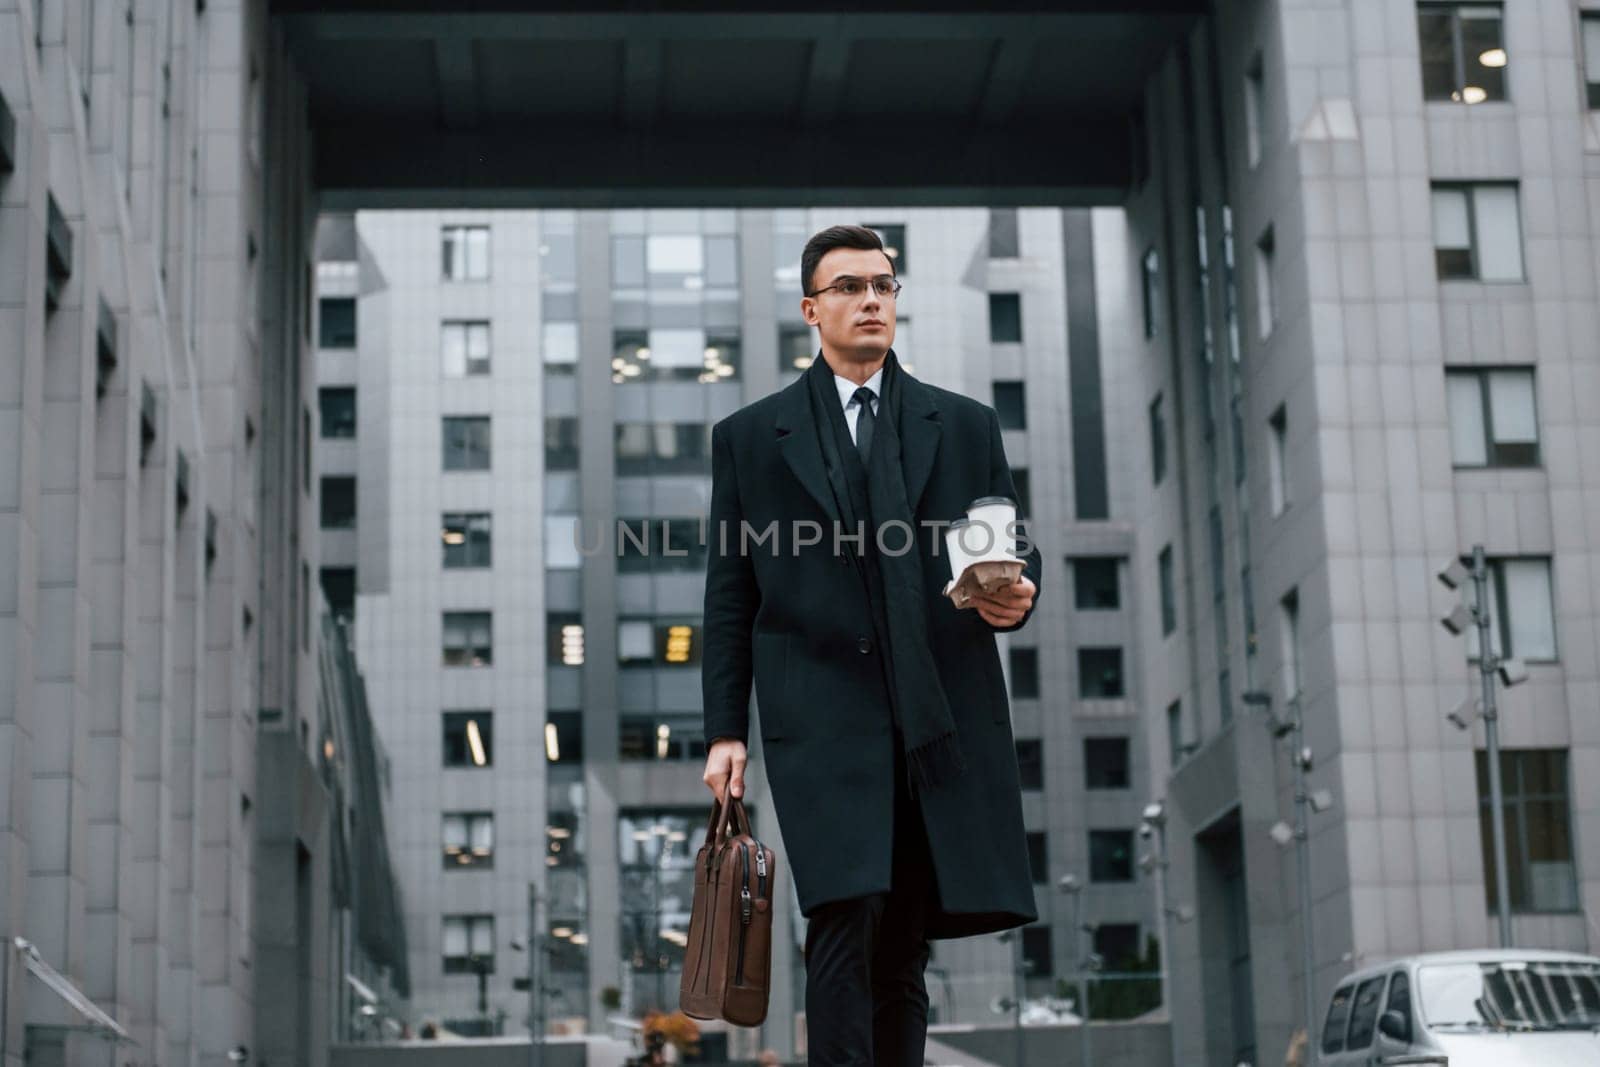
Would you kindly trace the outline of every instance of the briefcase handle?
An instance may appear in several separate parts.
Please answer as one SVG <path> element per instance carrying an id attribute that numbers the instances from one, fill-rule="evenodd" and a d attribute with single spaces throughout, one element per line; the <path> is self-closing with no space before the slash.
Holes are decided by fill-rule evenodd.
<path id="1" fill-rule="evenodd" d="M 730 821 L 735 832 L 739 834 L 751 835 L 750 823 L 741 798 L 733 797 L 730 790 L 725 791 L 726 803 L 714 801 L 707 827 L 705 841 L 707 848 L 714 851 L 716 845 L 729 828 Z"/>

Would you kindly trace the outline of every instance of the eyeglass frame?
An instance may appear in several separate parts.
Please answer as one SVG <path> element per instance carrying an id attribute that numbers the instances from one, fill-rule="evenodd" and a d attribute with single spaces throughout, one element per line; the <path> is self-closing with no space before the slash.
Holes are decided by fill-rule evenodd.
<path id="1" fill-rule="evenodd" d="M 887 274 L 881 274 L 868 278 L 862 278 L 851 275 L 844 276 L 828 286 L 821 287 L 806 295 L 814 298 L 827 291 L 840 289 L 841 286 L 854 282 L 863 282 L 876 292 L 878 287 L 876 283 L 883 279 L 888 279 L 892 285 L 892 289 L 888 294 L 878 293 L 879 299 L 896 299 L 898 295 L 903 289 L 904 283 L 894 276 Z"/>

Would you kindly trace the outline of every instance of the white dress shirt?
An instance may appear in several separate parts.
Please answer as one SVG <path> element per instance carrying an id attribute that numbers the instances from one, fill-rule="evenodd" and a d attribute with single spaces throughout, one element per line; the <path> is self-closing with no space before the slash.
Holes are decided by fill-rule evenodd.
<path id="1" fill-rule="evenodd" d="M 856 383 L 835 373 L 835 383 L 843 408 L 844 416 L 853 444 L 856 440 L 856 429 L 860 408 L 859 402 L 854 399 L 853 395 L 859 387 Z M 872 413 L 877 416 L 880 406 L 883 368 L 881 367 L 863 384 L 872 391 Z"/>

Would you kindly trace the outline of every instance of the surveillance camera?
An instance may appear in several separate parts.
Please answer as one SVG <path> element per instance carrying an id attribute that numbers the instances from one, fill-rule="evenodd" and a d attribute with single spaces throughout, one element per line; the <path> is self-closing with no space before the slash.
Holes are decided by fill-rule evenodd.
<path id="1" fill-rule="evenodd" d="M 1313 792 L 1308 799 L 1313 811 L 1320 813 L 1328 811 L 1334 805 L 1334 799 L 1331 791 L 1324 789 Z"/>
<path id="2" fill-rule="evenodd" d="M 1165 814 L 1164 803 L 1160 801 L 1153 801 L 1144 808 L 1142 816 L 1145 822 L 1154 826 L 1161 825 L 1165 820 Z"/>
<path id="3" fill-rule="evenodd" d="M 1311 771 L 1314 767 L 1314 758 L 1312 750 L 1309 746 L 1304 746 L 1299 751 L 1298 756 L 1301 766 L 1306 771 Z"/>
<path id="4" fill-rule="evenodd" d="M 1462 587 L 1471 576 L 1471 574 L 1461 560 L 1455 559 L 1442 571 L 1437 576 L 1439 581 L 1448 588 L 1454 590 Z"/>
<path id="5" fill-rule="evenodd" d="M 1166 908 L 1166 913 L 1180 924 L 1186 924 L 1194 920 L 1196 916 L 1194 908 L 1188 905 L 1179 905 Z"/>
<path id="6" fill-rule="evenodd" d="M 249 1058 L 249 1052 L 247 1046 L 239 1045 L 228 1051 L 227 1058 L 230 1062 L 237 1063 L 247 1062 Z"/>
<path id="7" fill-rule="evenodd" d="M 1154 829 L 1149 822 L 1143 822 L 1139 827 L 1138 831 L 1140 838 L 1148 839 L 1153 836 Z"/>
<path id="8" fill-rule="evenodd" d="M 1510 687 L 1520 684 L 1528 679 L 1529 673 L 1526 665 L 1521 659 L 1503 659 L 1498 666 L 1498 673 L 1501 681 L 1505 686 Z"/>
<path id="9" fill-rule="evenodd" d="M 1079 881 L 1075 875 L 1071 874 L 1066 874 L 1059 877 L 1057 885 L 1059 890 L 1070 893 L 1078 892 L 1081 887 Z"/>
<path id="10" fill-rule="evenodd" d="M 1279 821 L 1270 828 L 1269 835 L 1274 842 L 1281 848 L 1285 848 L 1292 844 L 1296 836 L 1293 828 L 1287 822 Z"/>
<path id="11" fill-rule="evenodd" d="M 1144 872 L 1149 873 L 1153 871 L 1157 864 L 1156 857 L 1152 854 L 1147 853 L 1140 857 L 1138 863 L 1138 867 Z"/>
<path id="12" fill-rule="evenodd" d="M 1450 614 L 1441 619 L 1441 623 L 1451 634 L 1459 636 L 1471 628 L 1475 623 L 1474 612 L 1463 603 L 1457 603 Z"/>
<path id="13" fill-rule="evenodd" d="M 1463 730 L 1469 729 L 1480 714 L 1480 704 L 1476 698 L 1468 697 L 1446 716 L 1447 720 L 1458 729 Z"/>

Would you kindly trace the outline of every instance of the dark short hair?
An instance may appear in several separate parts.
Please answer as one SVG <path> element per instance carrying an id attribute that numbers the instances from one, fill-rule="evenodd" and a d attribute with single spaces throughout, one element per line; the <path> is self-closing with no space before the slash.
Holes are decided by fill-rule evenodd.
<path id="1" fill-rule="evenodd" d="M 821 259 L 829 252 L 838 248 L 849 248 L 884 252 L 890 263 L 890 271 L 894 274 L 895 268 L 893 257 L 889 257 L 878 233 L 867 227 L 856 225 L 838 225 L 819 231 L 808 240 L 803 250 L 801 260 L 802 288 L 804 295 L 813 295 L 814 274 Z"/>

